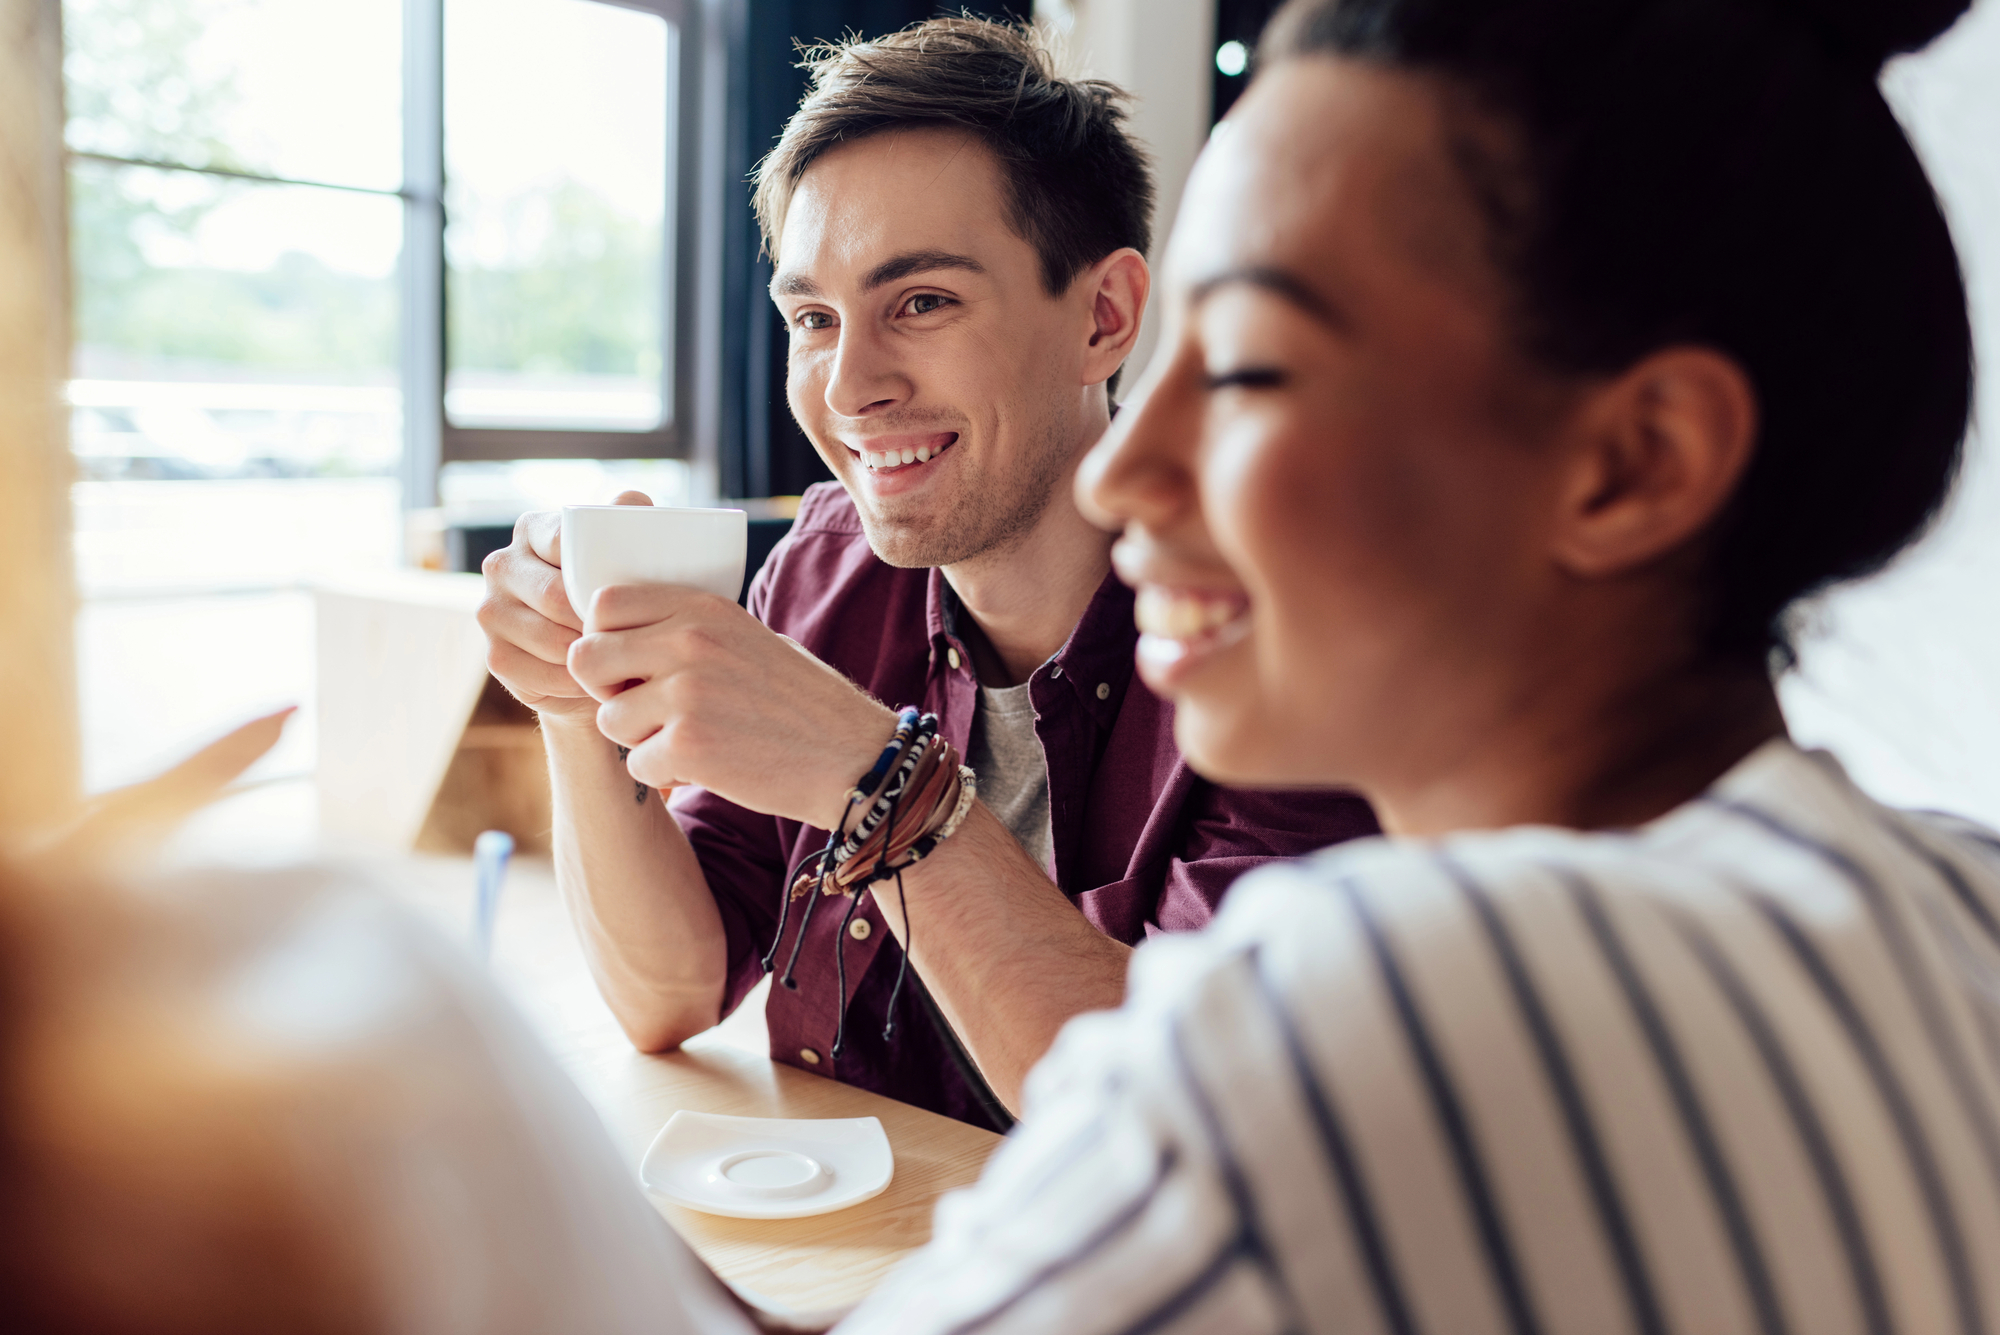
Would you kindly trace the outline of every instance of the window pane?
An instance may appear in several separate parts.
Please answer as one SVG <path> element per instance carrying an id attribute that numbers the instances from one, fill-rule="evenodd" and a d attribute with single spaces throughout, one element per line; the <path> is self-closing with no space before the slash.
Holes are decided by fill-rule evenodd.
<path id="1" fill-rule="evenodd" d="M 79 162 L 72 170 L 72 243 L 77 301 L 72 437 L 84 477 L 100 480 L 390 476 L 400 456 L 396 268 L 402 237 L 398 199 L 320 188 L 251 184 L 201 175 Z M 85 553 L 86 582 L 96 579 Z"/>
<path id="2" fill-rule="evenodd" d="M 659 16 L 584 0 L 447 0 L 445 15 L 448 310 L 447 414 L 456 425 L 616 430 L 648 430 L 663 422 L 665 347 L 663 258 L 672 31 Z"/>
<path id="3" fill-rule="evenodd" d="M 64 0 L 69 145 L 80 151 L 394 190 L 401 184 L 401 0 Z"/>

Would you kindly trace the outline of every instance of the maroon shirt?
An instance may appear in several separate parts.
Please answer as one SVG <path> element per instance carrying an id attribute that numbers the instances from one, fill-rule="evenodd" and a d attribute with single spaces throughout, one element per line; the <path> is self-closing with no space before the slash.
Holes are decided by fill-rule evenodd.
<path id="1" fill-rule="evenodd" d="M 1209 921 L 1230 882 L 1260 864 L 1378 831 L 1370 807 L 1351 793 L 1225 791 L 1196 776 L 1181 758 L 1172 736 L 1173 708 L 1146 688 L 1134 673 L 1133 593 L 1108 576 L 1062 649 L 1030 677 L 1030 693 L 1048 769 L 1055 881 L 1095 927 L 1133 945 L 1154 932 L 1198 929 Z M 977 708 L 977 678 L 956 626 L 959 604 L 939 571 L 890 567 L 873 555 L 847 492 L 828 482 L 807 492 L 796 522 L 750 586 L 749 610 L 893 707 L 917 704 L 938 716 L 942 733 L 964 754 Z M 772 986 L 767 1012 L 773 1059 L 980 1125 L 1005 1121 L 912 972 L 896 1007 L 893 1037 L 883 1035 L 901 951 L 871 898 L 865 895 L 854 917 L 868 928 L 839 931 L 849 900 L 833 896 L 816 906 L 797 958 L 794 989 Z M 733 1010 L 761 977 L 789 870 L 825 843 L 826 832 L 745 809 L 696 787 L 677 791 L 671 807 L 690 840 L 720 908 L 728 943 L 726 1010 Z M 836 948 L 845 954 L 847 1025 L 840 1059 L 830 1053 L 840 1019 Z M 804 899 L 795 904 L 774 966 L 781 977 L 800 930 Z M 922 937 L 922 913 L 913 910 L 911 932 Z"/>

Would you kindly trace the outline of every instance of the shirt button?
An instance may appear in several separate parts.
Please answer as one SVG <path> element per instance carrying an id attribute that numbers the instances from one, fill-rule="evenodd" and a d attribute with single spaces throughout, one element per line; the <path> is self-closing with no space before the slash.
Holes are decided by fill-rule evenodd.
<path id="1" fill-rule="evenodd" d="M 872 925 L 868 919 L 857 918 L 851 922 L 848 930 L 851 937 L 858 941 L 864 941 L 869 938 L 872 932 Z"/>
<path id="2" fill-rule="evenodd" d="M 820 1056 L 814 1049 L 804 1048 L 799 1053 L 800 1059 L 810 1065 L 816 1065 L 821 1061 Z"/>
<path id="3" fill-rule="evenodd" d="M 1096 688 L 1096 696 L 1100 701 L 1107 700 L 1111 692 L 1111 689 L 1108 683 L 1100 683 Z"/>
<path id="4" fill-rule="evenodd" d="M 960 669 L 961 663 L 961 657 L 956 647 L 948 649 L 947 660 L 950 667 L 954 670 Z"/>

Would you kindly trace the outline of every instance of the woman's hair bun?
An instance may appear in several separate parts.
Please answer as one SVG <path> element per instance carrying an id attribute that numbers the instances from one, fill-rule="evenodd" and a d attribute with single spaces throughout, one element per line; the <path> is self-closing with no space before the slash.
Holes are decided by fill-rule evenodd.
<path id="1" fill-rule="evenodd" d="M 1873 70 L 1894 56 L 1921 49 L 1950 28 L 1971 7 L 1971 0 L 1768 0 L 1820 30 L 1829 43 L 1844 56 Z"/>

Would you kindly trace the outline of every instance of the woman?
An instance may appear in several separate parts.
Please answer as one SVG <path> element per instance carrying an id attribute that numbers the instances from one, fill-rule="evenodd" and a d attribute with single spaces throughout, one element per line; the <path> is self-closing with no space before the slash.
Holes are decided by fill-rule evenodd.
<path id="1" fill-rule="evenodd" d="M 2000 843 L 1960 822 L 1888 812 L 1787 739 L 1771 678 L 1797 598 L 1880 566 L 1921 532 L 1950 489 L 1969 408 L 1970 342 L 1956 256 L 1926 179 L 1873 83 L 1885 57 L 1924 44 L 1966 7 L 1950 0 L 1298 0 L 1274 24 L 1259 77 L 1197 168 L 1169 251 L 1171 328 L 1134 402 L 1087 464 L 1079 489 L 1124 530 L 1118 568 L 1140 591 L 1143 672 L 1177 702 L 1179 743 L 1199 769 L 1231 782 L 1353 784 L 1375 803 L 1390 837 L 1247 878 L 1209 934 L 1141 950 L 1125 1010 L 1076 1021 L 1030 1084 L 1026 1121 L 976 1193 L 941 1214 L 938 1243 L 855 1323 L 908 1330 L 1991 1331 L 2000 1318 Z"/>

